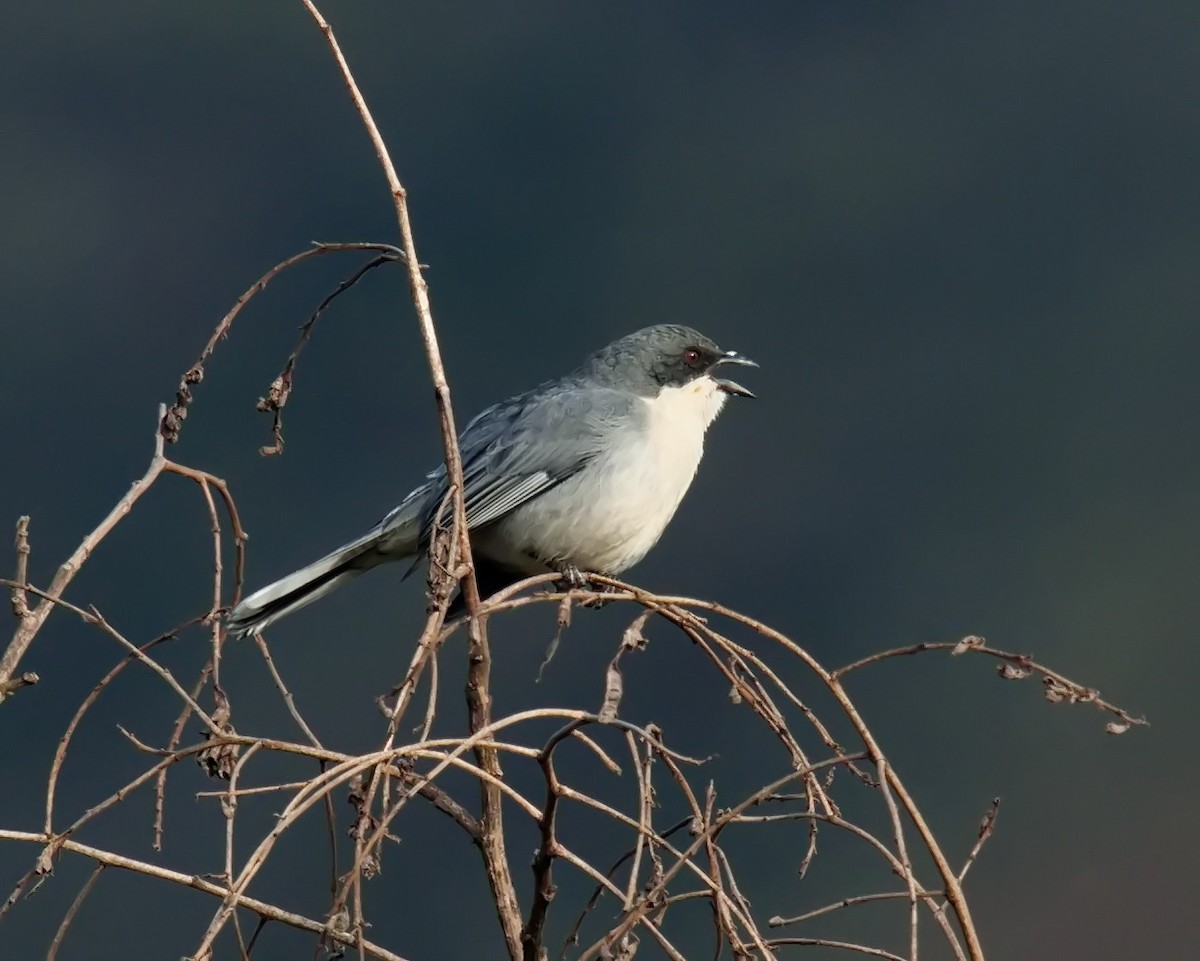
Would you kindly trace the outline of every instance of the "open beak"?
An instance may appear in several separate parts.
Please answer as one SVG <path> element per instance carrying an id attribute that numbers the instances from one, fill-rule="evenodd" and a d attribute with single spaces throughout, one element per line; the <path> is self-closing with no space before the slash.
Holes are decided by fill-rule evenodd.
<path id="1" fill-rule="evenodd" d="M 724 365 L 736 365 L 752 367 L 759 367 L 757 363 L 745 356 L 734 351 L 728 351 L 719 357 L 710 370 L 710 374 L 716 383 L 719 389 L 728 394 L 751 398 L 756 397 L 750 390 L 732 380 L 720 378 L 716 374 L 718 368 Z"/>

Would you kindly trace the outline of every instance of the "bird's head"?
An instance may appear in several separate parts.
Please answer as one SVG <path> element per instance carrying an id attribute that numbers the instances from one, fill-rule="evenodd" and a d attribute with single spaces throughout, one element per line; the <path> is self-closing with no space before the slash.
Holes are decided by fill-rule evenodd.
<path id="1" fill-rule="evenodd" d="M 727 395 L 755 397 L 751 391 L 723 375 L 728 366 L 758 366 L 755 362 L 735 351 L 720 349 L 711 339 L 687 326 L 662 324 L 641 329 L 610 344 L 589 358 L 582 369 L 590 379 L 655 399 L 667 389 L 723 399 Z"/>

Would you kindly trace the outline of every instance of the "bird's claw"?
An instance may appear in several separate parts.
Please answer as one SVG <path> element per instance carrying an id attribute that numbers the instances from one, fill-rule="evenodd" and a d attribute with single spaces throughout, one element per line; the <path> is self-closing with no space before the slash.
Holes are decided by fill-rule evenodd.
<path id="1" fill-rule="evenodd" d="M 614 593 L 617 589 L 609 585 L 594 583 L 588 574 L 576 566 L 569 564 L 564 564 L 558 567 L 560 578 L 558 585 L 559 589 L 564 591 L 589 590 L 597 594 L 605 594 Z M 579 601 L 581 606 L 592 609 L 597 609 L 610 602 L 600 597 L 590 597 Z"/>
<path id="2" fill-rule="evenodd" d="M 560 576 L 560 586 L 566 590 L 576 590 L 586 588 L 589 584 L 589 580 L 586 574 L 579 568 L 572 564 L 561 564 L 558 569 Z"/>
<path id="3" fill-rule="evenodd" d="M 599 609 L 610 603 L 610 600 L 602 597 L 591 597 L 580 601 L 581 606 L 590 609 Z M 611 585 L 605 584 L 590 584 L 591 590 L 598 594 L 610 594 L 617 593 L 619 589 Z"/>

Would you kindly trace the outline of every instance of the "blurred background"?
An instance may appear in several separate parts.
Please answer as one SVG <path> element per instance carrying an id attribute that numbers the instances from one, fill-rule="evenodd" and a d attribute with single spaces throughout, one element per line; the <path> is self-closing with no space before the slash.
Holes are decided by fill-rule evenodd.
<path id="1" fill-rule="evenodd" d="M 1197 939 L 1197 677 L 1200 349 L 1200 7 L 1191 2 L 964 5 L 929 3 L 420 4 L 324 3 L 406 183 L 460 424 L 485 404 L 566 371 L 592 349 L 648 322 L 686 322 L 763 363 L 745 379 L 761 400 L 727 405 L 696 483 L 662 544 L 631 576 L 651 589 L 716 599 L 777 625 L 831 667 L 885 647 L 980 633 L 997 646 L 1032 653 L 1154 723 L 1113 738 L 1095 709 L 1046 704 L 1035 683 L 1002 683 L 985 660 L 931 655 L 889 663 L 852 681 L 850 688 L 957 863 L 993 795 L 1004 798 L 995 834 L 966 883 L 990 959 L 1190 957 Z M 8 414 L 0 477 L 0 522 L 32 514 L 32 580 L 40 585 L 146 468 L 157 410 L 235 298 L 268 267 L 314 240 L 394 240 L 396 232 L 385 183 L 322 38 L 299 3 L 130 3 L 10 4 L 0 42 L 0 324 L 0 408 Z M 326 256 L 282 277 L 246 310 L 210 364 L 173 457 L 228 479 L 249 532 L 248 588 L 285 573 L 374 524 L 440 457 L 431 390 L 402 272 L 378 271 L 335 304 L 299 364 L 281 458 L 262 459 L 270 418 L 253 411 L 311 309 L 359 260 Z M 346 750 L 370 750 L 382 727 L 372 699 L 400 678 L 423 613 L 422 584 L 395 568 L 367 576 L 271 632 L 279 667 L 324 740 Z M 194 484 L 167 476 L 100 549 L 68 591 L 140 643 L 206 609 L 211 593 L 208 517 Z M 475 853 L 446 819 L 424 814 L 368 889 L 371 936 L 411 957 L 499 957 L 502 948 Z M 43 680 L 0 707 L 0 827 L 39 830 L 49 757 L 73 709 L 121 654 L 111 640 L 56 612 L 22 664 Z M 663 625 L 649 627 L 651 649 L 627 664 L 628 718 L 662 723 L 680 751 L 722 755 L 726 774 L 769 777 L 696 653 Z M 497 712 L 545 703 L 595 707 L 628 609 L 578 613 L 541 685 L 533 678 L 555 624 L 548 606 L 494 625 Z M 82 909 L 60 958 L 177 957 L 192 950 L 217 902 L 203 895 L 108 871 Z M 131 670 L 97 704 L 74 743 L 58 798 L 60 827 L 145 766 L 114 726 L 162 744 L 178 709 L 162 682 Z M 215 786 L 189 763 L 171 775 L 165 853 L 150 851 L 151 795 L 136 796 L 80 838 L 197 873 L 220 871 L 220 810 L 193 794 Z M 832 839 L 806 880 L 796 878 L 799 855 L 762 845 L 742 864 L 756 908 L 788 914 L 896 883 L 864 876 Z M 261 892 L 318 916 L 329 898 L 326 844 L 314 819 L 263 876 Z M 41 955 L 89 867 L 67 856 L 50 882 L 2 923 L 6 958 Z M 293 736 L 253 646 L 232 648 L 223 666 L 239 728 Z M 896 915 L 864 910 L 826 929 L 900 949 Z M 208 650 L 195 630 L 161 651 L 176 676 L 193 678 Z M 32 845 L 0 844 L 0 895 L 32 865 Z M 255 958 L 309 957 L 311 942 L 275 929 Z M 515 874 L 525 891 L 532 834 L 514 846 Z M 702 917 L 689 952 L 711 952 L 710 922 Z M 452 687 L 462 644 L 443 657 Z"/>

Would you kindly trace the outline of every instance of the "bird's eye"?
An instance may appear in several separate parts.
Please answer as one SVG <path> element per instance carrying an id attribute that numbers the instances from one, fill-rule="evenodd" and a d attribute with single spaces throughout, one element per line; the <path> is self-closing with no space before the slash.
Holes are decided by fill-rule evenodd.
<path id="1" fill-rule="evenodd" d="M 683 354 L 683 363 L 690 368 L 696 368 L 700 366 L 702 360 L 702 356 L 699 349 L 692 347 L 685 350 Z"/>

